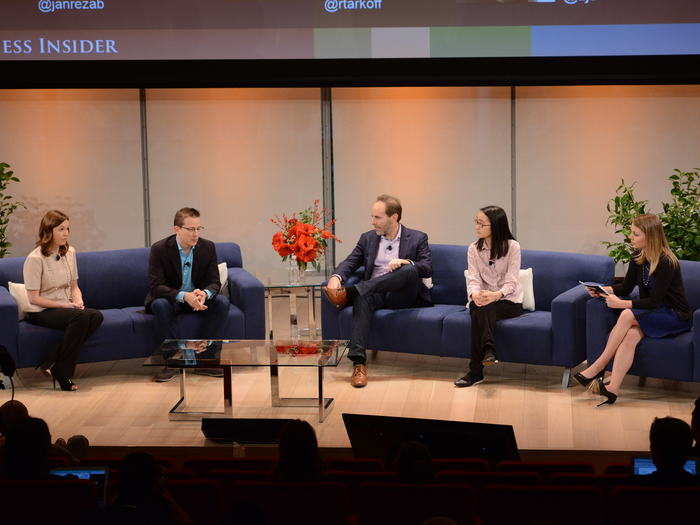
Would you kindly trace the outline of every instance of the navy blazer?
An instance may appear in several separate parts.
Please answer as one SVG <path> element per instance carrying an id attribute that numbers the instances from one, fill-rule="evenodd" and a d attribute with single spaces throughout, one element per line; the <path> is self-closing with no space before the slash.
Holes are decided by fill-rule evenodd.
<path id="1" fill-rule="evenodd" d="M 378 252 L 381 237 L 373 229 L 361 235 L 356 246 L 346 259 L 337 266 L 335 273 L 341 277 L 341 281 L 345 282 L 359 267 L 364 267 L 363 280 L 370 280 Z M 399 248 L 398 258 L 412 261 L 418 272 L 420 278 L 427 278 L 432 276 L 432 257 L 428 242 L 428 235 L 421 231 L 412 229 L 401 225 L 401 238 Z M 430 290 L 421 282 L 421 287 L 419 293 L 420 298 L 427 304 L 431 304 Z"/>
<path id="2" fill-rule="evenodd" d="M 150 305 L 155 299 L 163 297 L 175 302 L 178 293 L 182 285 L 182 264 L 175 235 L 172 235 L 153 244 L 150 251 L 149 262 L 149 291 L 145 301 L 146 308 L 150 313 Z M 219 293 L 221 286 L 217 264 L 217 257 L 215 245 L 212 241 L 203 238 L 199 238 L 194 251 L 191 275 L 193 287 L 212 291 L 212 297 Z"/>

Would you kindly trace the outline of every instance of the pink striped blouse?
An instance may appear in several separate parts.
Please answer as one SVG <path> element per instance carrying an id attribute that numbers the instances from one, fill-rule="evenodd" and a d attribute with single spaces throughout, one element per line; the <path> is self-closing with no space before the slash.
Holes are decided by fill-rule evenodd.
<path id="1" fill-rule="evenodd" d="M 493 291 L 500 291 L 503 295 L 502 299 L 521 304 L 523 300 L 523 292 L 519 279 L 519 272 L 521 265 L 521 251 L 519 243 L 514 240 L 509 240 L 509 247 L 506 256 L 497 259 L 490 264 L 490 248 L 485 248 L 477 251 L 477 242 L 472 243 L 468 249 L 468 275 L 467 290 L 469 299 L 472 294 L 482 290 Z"/>

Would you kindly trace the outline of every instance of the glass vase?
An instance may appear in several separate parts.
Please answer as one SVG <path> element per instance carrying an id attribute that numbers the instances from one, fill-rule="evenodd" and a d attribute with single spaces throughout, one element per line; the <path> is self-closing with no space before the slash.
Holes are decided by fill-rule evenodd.
<path id="1" fill-rule="evenodd" d="M 295 256 L 291 256 L 289 259 L 288 276 L 288 284 L 294 286 L 301 285 L 305 284 L 305 270 L 301 268 L 298 264 Z"/>

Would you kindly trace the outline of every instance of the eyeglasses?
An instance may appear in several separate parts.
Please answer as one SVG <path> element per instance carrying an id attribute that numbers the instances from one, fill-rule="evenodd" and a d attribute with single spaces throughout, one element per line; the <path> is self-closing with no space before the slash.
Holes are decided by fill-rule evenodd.
<path id="1" fill-rule="evenodd" d="M 191 233 L 195 233 L 196 232 L 198 233 L 204 230 L 206 228 L 202 226 L 198 227 L 179 227 Z"/>
<path id="2" fill-rule="evenodd" d="M 483 223 L 477 220 L 474 220 L 474 223 L 476 227 L 485 228 L 490 226 L 490 223 Z"/>

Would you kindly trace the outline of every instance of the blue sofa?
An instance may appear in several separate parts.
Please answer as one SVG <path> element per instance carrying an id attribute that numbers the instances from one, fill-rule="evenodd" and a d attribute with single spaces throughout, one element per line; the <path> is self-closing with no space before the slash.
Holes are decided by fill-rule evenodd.
<path id="1" fill-rule="evenodd" d="M 156 344 L 154 332 L 153 316 L 144 312 L 144 302 L 148 286 L 148 248 L 78 253 L 77 258 L 80 286 L 86 306 L 100 309 L 104 316 L 104 323 L 88 340 L 81 352 L 79 362 L 93 362 L 147 356 L 151 354 Z M 57 345 L 63 336 L 61 331 L 40 327 L 18 320 L 17 304 L 7 290 L 8 282 L 23 282 L 22 270 L 25 258 L 0 259 L 0 344 L 6 346 L 20 367 L 37 366 L 52 345 Z M 216 243 L 218 260 L 227 264 L 230 295 L 229 317 L 225 337 L 235 339 L 264 339 L 264 289 L 261 282 L 242 268 L 242 258 L 239 246 L 233 243 Z M 194 314 L 185 314 L 181 320 L 184 337 L 193 337 L 203 318 Z"/>
<path id="2" fill-rule="evenodd" d="M 686 296 L 693 312 L 692 330 L 675 336 L 656 339 L 644 338 L 637 347 L 633 364 L 629 373 L 644 378 L 649 377 L 687 381 L 700 382 L 700 262 L 680 261 L 681 269 Z M 615 310 L 608 308 L 602 299 L 594 299 L 587 304 L 587 359 L 590 364 L 599 357 L 605 346 L 609 332 L 615 323 L 621 310 Z M 632 295 L 637 295 L 636 287 Z"/>
<path id="3" fill-rule="evenodd" d="M 610 282 L 614 274 L 614 263 L 609 257 L 569 253 L 522 250 L 522 268 L 532 268 L 536 309 L 517 318 L 499 322 L 496 339 L 499 360 L 503 361 L 558 366 L 564 367 L 563 385 L 567 385 L 571 369 L 586 358 L 586 326 L 585 322 L 586 304 L 590 298 L 578 281 Z M 431 248 L 433 261 L 433 286 L 431 293 L 434 306 L 401 310 L 382 309 L 375 312 L 368 344 L 370 349 L 455 357 L 470 357 L 470 317 L 467 307 L 465 276 L 467 246 L 433 244 Z M 322 309 L 322 328 L 325 339 L 350 338 L 352 327 L 352 306 L 339 311 L 324 298 Z M 347 281 L 350 285 L 360 280 L 363 271 L 359 270 Z"/>

